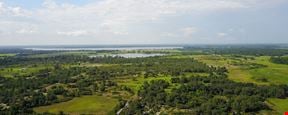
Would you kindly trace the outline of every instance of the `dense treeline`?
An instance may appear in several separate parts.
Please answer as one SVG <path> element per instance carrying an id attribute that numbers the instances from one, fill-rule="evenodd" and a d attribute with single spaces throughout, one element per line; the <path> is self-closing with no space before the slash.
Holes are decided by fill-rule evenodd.
<path id="1" fill-rule="evenodd" d="M 36 76 L 26 77 L 20 76 L 12 78 L 7 78 L 1 77 L 0 96 L 0 102 L 6 106 L 0 106 L 1 112 L 12 114 L 16 114 L 31 113 L 33 107 L 52 104 L 64 101 L 68 101 L 74 97 L 77 97 L 83 95 L 91 95 L 95 92 L 104 92 L 107 87 L 116 86 L 117 84 L 109 79 L 114 76 L 104 69 L 92 68 L 87 68 L 73 67 L 71 68 L 59 68 L 51 70 L 43 70 L 42 73 Z"/>
<path id="2" fill-rule="evenodd" d="M 140 58 L 130 59 L 118 57 L 104 57 L 90 58 L 86 56 L 56 56 L 54 57 L 33 58 L 23 57 L 7 57 L 1 60 L 1 65 L 12 66 L 20 66 L 26 64 L 48 64 L 53 65 L 53 67 L 40 70 L 38 73 L 23 76 L 19 75 L 9 78 L 0 77 L 0 108 L 2 113 L 15 114 L 31 113 L 33 107 L 51 104 L 69 100 L 75 97 L 83 95 L 91 95 L 98 92 L 98 93 L 105 92 L 110 87 L 117 86 L 117 82 L 113 82 L 113 78 L 124 76 L 135 76 L 156 77 L 160 74 L 177 76 L 192 72 L 203 73 L 221 73 L 227 71 L 226 68 L 216 67 L 209 66 L 193 59 L 182 59 L 162 57 Z M 104 64 L 111 64 L 111 66 L 90 67 L 88 66 L 76 66 L 81 63 Z M 127 88 L 122 89 L 131 92 L 131 89 Z M 77 65 L 75 66 L 63 66 L 65 65 Z"/>
<path id="3" fill-rule="evenodd" d="M 144 83 L 141 89 L 138 94 L 140 98 L 138 100 L 134 100 L 130 105 L 125 111 L 126 114 L 141 114 L 145 113 L 154 114 L 162 110 L 160 108 L 177 108 L 180 110 L 188 110 L 185 114 L 227 114 L 231 113 L 235 114 L 254 113 L 265 109 L 269 109 L 267 105 L 263 102 L 268 98 L 286 98 L 288 95 L 288 86 L 286 85 L 259 86 L 251 83 L 238 83 L 227 79 L 225 76 L 221 75 L 212 74 L 207 77 L 203 76 L 181 77 L 182 78 L 176 77 L 171 79 L 171 83 L 180 85 L 178 87 L 174 87 L 171 92 L 164 91 L 166 90 L 170 84 L 166 81 L 162 80 L 156 81 L 152 81 L 149 83 Z M 182 111 L 173 111 L 176 113 Z"/>
<path id="4" fill-rule="evenodd" d="M 286 56 L 274 56 L 270 58 L 270 61 L 274 63 L 281 64 L 288 64 L 288 57 Z"/>
<path id="5" fill-rule="evenodd" d="M 273 44 L 275 45 L 269 44 L 271 45 L 267 44 L 258 45 L 254 44 L 248 45 L 241 44 L 237 45 L 236 44 L 234 45 L 203 45 L 185 46 L 183 50 L 184 51 L 201 51 L 202 53 L 211 54 L 234 54 L 243 55 L 262 56 L 280 56 L 287 55 L 288 53 L 287 45 Z"/>
<path id="6" fill-rule="evenodd" d="M 73 64 L 88 63 L 109 64 L 119 64 L 120 66 L 124 66 L 128 68 L 124 68 L 117 66 L 120 67 L 113 70 L 125 69 L 125 71 L 133 71 L 131 72 L 140 71 L 145 71 L 152 74 L 155 73 L 162 73 L 168 75 L 169 74 L 175 75 L 179 75 L 179 73 L 188 72 L 209 72 L 213 71 L 218 68 L 212 67 L 210 67 L 203 63 L 197 61 L 193 59 L 186 59 L 164 58 L 160 57 L 140 58 L 134 58 L 112 57 L 100 57 L 90 58 L 86 56 L 78 56 L 72 55 L 68 56 L 63 56 L 47 57 L 39 58 L 17 57 L 8 57 L 1 59 L 0 60 L 0 65 L 2 65 L 2 67 L 7 67 L 12 65 L 43 64 L 57 65 L 58 64 Z M 112 69 L 114 68 L 110 68 L 108 69 Z"/>
<path id="7" fill-rule="evenodd" d="M 76 56 L 70 55 L 72 56 L 64 56 L 46 57 L 41 57 L 37 58 L 25 57 L 19 56 L 21 57 L 16 56 L 12 57 L 8 57 L 2 58 L 0 59 L 0 63 L 1 67 L 5 67 L 13 65 L 19 65 L 36 64 L 57 64 L 72 63 L 76 63 L 83 60 L 87 60 L 90 59 L 86 56 Z"/>
<path id="8" fill-rule="evenodd" d="M 273 49 L 265 48 L 261 49 L 249 48 L 227 48 L 223 49 L 214 49 L 208 52 L 211 52 L 209 53 L 222 54 L 234 54 L 245 55 L 262 56 L 281 56 L 286 55 L 288 54 L 288 50 L 286 49 Z"/>

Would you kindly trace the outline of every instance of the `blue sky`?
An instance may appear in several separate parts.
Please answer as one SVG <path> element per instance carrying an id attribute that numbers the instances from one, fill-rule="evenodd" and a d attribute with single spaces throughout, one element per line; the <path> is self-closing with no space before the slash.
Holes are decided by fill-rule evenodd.
<path id="1" fill-rule="evenodd" d="M 49 45 L 72 44 L 168 44 L 244 44 L 267 43 L 288 43 L 288 1 L 284 0 L 225 0 L 152 0 L 0 0 L 0 45 Z"/>

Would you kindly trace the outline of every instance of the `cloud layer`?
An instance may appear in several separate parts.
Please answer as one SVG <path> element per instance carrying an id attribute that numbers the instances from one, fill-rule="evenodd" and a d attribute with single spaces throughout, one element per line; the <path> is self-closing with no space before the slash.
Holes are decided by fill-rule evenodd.
<path id="1" fill-rule="evenodd" d="M 43 38 L 53 40 L 68 38 L 80 38 L 84 39 L 88 38 L 91 40 L 99 43 L 105 39 L 112 42 L 123 37 L 126 38 L 125 40 L 145 39 L 145 37 L 150 37 L 150 39 L 157 39 L 157 37 L 185 37 L 189 38 L 199 31 L 199 28 L 191 26 L 186 26 L 175 28 L 174 32 L 171 33 L 164 28 L 158 34 L 146 32 L 147 27 L 153 29 L 153 25 L 165 22 L 171 18 L 176 17 L 203 15 L 211 13 L 225 12 L 230 11 L 244 9 L 254 8 L 258 6 L 283 2 L 280 0 L 270 1 L 256 0 L 103 0 L 91 2 L 85 5 L 81 5 L 65 3 L 58 4 L 53 0 L 45 0 L 40 8 L 30 10 L 16 6 L 10 6 L 0 1 L 0 37 L 7 39 L 30 38 Z M 218 32 L 218 36 L 226 36 L 226 34 Z M 138 37 L 146 34 L 151 34 L 144 37 Z"/>

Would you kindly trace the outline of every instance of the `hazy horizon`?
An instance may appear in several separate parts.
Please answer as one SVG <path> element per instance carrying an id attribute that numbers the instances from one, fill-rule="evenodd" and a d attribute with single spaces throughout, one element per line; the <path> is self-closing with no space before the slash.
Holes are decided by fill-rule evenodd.
<path id="1" fill-rule="evenodd" d="M 11 44 L 7 45 L 0 45 L 0 47 L 14 47 L 12 46 L 19 47 L 34 47 L 32 46 L 39 47 L 59 47 L 79 47 L 83 46 L 86 47 L 111 47 L 109 46 L 116 47 L 124 47 L 122 46 L 129 47 L 149 47 L 153 46 L 157 47 L 170 46 L 227 46 L 253 46 L 257 45 L 264 46 L 282 46 L 280 45 L 288 46 L 288 43 L 234 43 L 220 44 L 222 43 L 216 44 L 183 44 L 168 44 L 162 43 L 164 44 L 46 44 L 28 45 Z"/>

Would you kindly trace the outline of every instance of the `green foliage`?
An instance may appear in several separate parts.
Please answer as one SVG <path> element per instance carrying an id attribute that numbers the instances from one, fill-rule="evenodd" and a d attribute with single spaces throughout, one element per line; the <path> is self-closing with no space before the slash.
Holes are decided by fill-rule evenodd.
<path id="1" fill-rule="evenodd" d="M 2 83 L 0 89 L 0 101 L 6 104 L 11 108 L 15 106 L 20 108 L 20 111 L 29 112 L 31 108 L 46 105 L 53 104 L 59 102 L 71 100 L 72 98 L 85 95 L 92 95 L 95 93 L 100 92 L 105 93 L 112 87 L 117 86 L 117 83 L 112 80 L 118 77 L 130 75 L 140 75 L 144 74 L 147 78 L 156 77 L 159 75 L 183 75 L 190 72 L 205 73 L 215 72 L 218 73 L 225 72 L 226 68 L 211 67 L 205 64 L 192 59 L 178 59 L 162 57 L 139 58 L 129 59 L 118 57 L 104 57 L 90 58 L 86 56 L 68 55 L 62 55 L 64 56 L 46 57 L 33 57 L 19 56 L 0 59 L 0 63 L 3 68 L 21 67 L 27 64 L 40 65 L 51 65 L 51 68 L 42 69 L 28 76 L 23 76 L 20 74 L 11 78 L 1 78 Z M 81 63 L 91 63 L 110 64 L 114 64 L 114 66 L 93 67 L 65 66 L 66 65 L 74 65 Z M 159 93 L 159 96 L 155 100 L 162 100 L 164 104 L 165 93 Z M 124 90 L 132 93 L 131 89 L 127 88 Z M 13 105 L 16 103 L 21 103 L 17 105 Z M 152 91 L 150 95 L 154 95 Z M 55 85 L 57 84 L 63 84 L 61 85 Z"/>
<path id="2" fill-rule="evenodd" d="M 269 108 L 265 102 L 268 98 L 281 99 L 286 98 L 288 94 L 288 89 L 287 85 L 270 85 L 267 83 L 279 83 L 273 81 L 283 81 L 280 83 L 286 83 L 285 78 L 287 66 L 273 63 L 285 63 L 283 55 L 287 54 L 287 50 L 277 49 L 247 49 L 243 48 L 221 49 L 205 49 L 193 51 L 188 48 L 180 52 L 172 53 L 177 55 L 172 56 L 141 58 L 103 57 L 89 58 L 87 51 L 85 55 L 73 55 L 69 53 L 61 55 L 64 52 L 37 52 L 23 51 L 15 56 L 5 56 L 0 58 L 0 114 L 32 114 L 34 110 L 41 113 L 47 111 L 56 114 L 77 114 L 82 113 L 87 114 L 95 112 L 99 114 L 112 114 L 123 108 L 122 114 L 155 114 L 161 111 L 170 112 L 192 114 L 240 114 L 255 113 Z M 235 68 L 247 72 L 256 82 L 264 82 L 268 85 L 261 86 L 251 83 L 247 83 L 235 82 L 228 79 L 237 74 L 234 70 Z M 283 57 L 271 57 L 270 62 L 268 58 L 260 55 L 269 55 L 276 56 L 280 55 Z M 102 53 L 120 53 L 117 51 L 109 52 L 98 51 Z M 207 54 L 204 56 L 190 56 L 195 54 Z M 105 96 L 112 96 L 118 98 L 114 99 Z M 94 94 L 105 95 L 103 96 L 97 96 Z M 134 96 L 126 96 L 127 93 Z M 119 97 L 119 104 L 116 103 Z M 20 52 L 18 50 L 10 52 Z"/>
<path id="3" fill-rule="evenodd" d="M 75 98 L 72 100 L 65 102 L 54 104 L 46 106 L 38 107 L 34 108 L 35 111 L 39 113 L 48 112 L 52 113 L 57 114 L 61 111 L 67 114 L 92 114 L 96 113 L 101 114 L 106 114 L 113 110 L 114 107 L 118 104 L 117 99 L 114 99 L 109 97 L 99 96 L 94 95 L 92 96 L 84 96 Z"/>
<path id="4" fill-rule="evenodd" d="M 267 48 L 263 47 L 265 48 L 256 48 L 258 47 L 253 48 L 237 47 L 233 47 L 231 48 L 209 48 L 204 51 L 205 52 L 213 53 L 218 54 L 225 54 L 240 55 L 244 55 L 261 56 L 281 56 L 286 55 L 288 54 L 288 50 L 286 49 L 281 49 Z"/>
<path id="5" fill-rule="evenodd" d="M 126 111 L 133 112 L 140 111 L 143 113 L 150 113 L 152 114 L 158 112 L 163 107 L 168 106 L 173 108 L 184 109 L 188 109 L 192 110 L 196 114 L 224 114 L 233 113 L 237 114 L 250 113 L 255 113 L 268 108 L 268 106 L 264 103 L 267 98 L 284 98 L 288 96 L 288 86 L 286 85 L 259 86 L 249 83 L 239 83 L 229 80 L 223 75 L 212 74 L 208 77 L 200 76 L 187 77 L 175 78 L 171 79 L 171 83 L 177 83 L 181 84 L 179 88 L 174 88 L 171 93 L 164 92 L 166 88 L 170 85 L 165 80 L 152 81 L 149 83 L 145 82 L 140 90 L 138 94 L 140 99 L 135 101 L 135 103 L 140 103 L 141 106 L 137 106 L 137 108 L 131 108 Z"/>
<path id="6" fill-rule="evenodd" d="M 276 56 L 278 57 L 275 56 L 273 57 L 272 58 L 271 56 L 270 61 L 277 64 L 288 64 L 288 57 L 286 56 Z"/>

